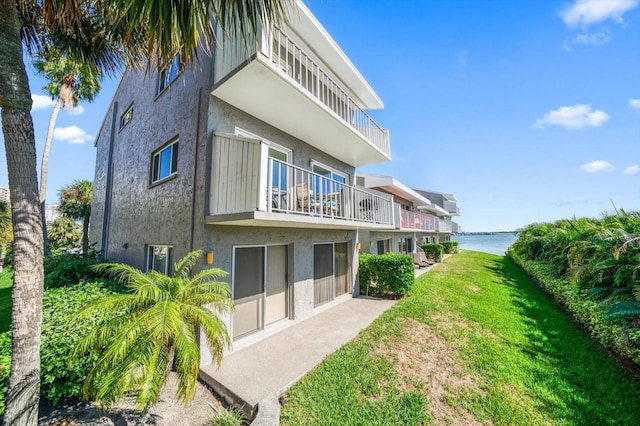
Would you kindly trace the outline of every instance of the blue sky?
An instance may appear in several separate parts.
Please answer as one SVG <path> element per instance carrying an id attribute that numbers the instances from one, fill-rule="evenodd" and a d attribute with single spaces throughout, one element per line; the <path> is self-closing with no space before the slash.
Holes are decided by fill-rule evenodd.
<path id="1" fill-rule="evenodd" d="M 391 129 L 392 162 L 366 167 L 363 171 L 393 176 L 409 186 L 456 194 L 461 213 L 456 220 L 467 231 L 513 230 L 531 223 L 574 217 L 598 217 L 613 207 L 640 210 L 640 0 L 583 0 L 579 1 L 527 0 L 412 1 L 406 0 L 304 0 L 308 6 L 385 102 L 385 109 L 370 113 L 381 126 Z M 94 140 L 118 81 L 108 81 L 94 104 L 83 104 L 83 114 L 62 112 L 57 122 L 58 132 L 51 152 L 47 201 L 56 201 L 58 188 L 77 179 L 93 179 L 95 159 Z M 33 110 L 38 152 L 42 150 L 51 107 Z M 44 81 L 31 76 L 32 93 L 40 94 Z M 6 163 L 0 164 L 0 186 L 7 186 Z"/>

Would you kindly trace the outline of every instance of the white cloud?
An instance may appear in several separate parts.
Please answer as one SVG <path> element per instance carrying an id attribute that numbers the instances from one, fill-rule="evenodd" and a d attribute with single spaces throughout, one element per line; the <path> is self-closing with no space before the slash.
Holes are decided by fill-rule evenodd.
<path id="1" fill-rule="evenodd" d="M 56 104 L 49 96 L 36 94 L 30 94 L 33 102 L 32 106 L 32 110 L 37 110 L 46 109 L 52 107 Z"/>
<path id="2" fill-rule="evenodd" d="M 638 5 L 638 0 L 576 0 L 575 3 L 565 8 L 560 14 L 561 17 L 567 26 L 571 27 L 586 26 L 606 20 L 611 19 L 618 23 L 622 23 L 624 13 L 634 8 Z"/>
<path id="3" fill-rule="evenodd" d="M 610 39 L 610 30 L 604 28 L 599 31 L 594 33 L 586 33 L 578 34 L 572 41 L 573 44 L 584 44 L 589 45 L 600 46 L 606 44 Z"/>
<path id="4" fill-rule="evenodd" d="M 66 111 L 71 115 L 80 115 L 84 114 L 85 110 L 82 105 L 78 105 L 78 106 L 72 108 Z"/>
<path id="5" fill-rule="evenodd" d="M 74 126 L 55 128 L 54 131 L 53 137 L 57 140 L 65 141 L 71 144 L 82 144 L 93 140 L 94 136 L 87 133 L 82 129 L 74 125 Z"/>
<path id="6" fill-rule="evenodd" d="M 640 173 L 640 165 L 636 164 L 625 168 L 623 172 L 623 174 L 628 176 L 639 175 Z"/>
<path id="7" fill-rule="evenodd" d="M 629 106 L 635 109 L 640 111 L 640 99 L 630 99 L 629 102 Z"/>
<path id="8" fill-rule="evenodd" d="M 603 111 L 598 110 L 593 111 L 591 106 L 583 104 L 577 104 L 573 106 L 563 106 L 556 110 L 552 110 L 548 112 L 541 118 L 536 120 L 534 127 L 542 128 L 546 125 L 555 125 L 564 127 L 568 129 L 578 129 L 586 127 L 599 127 L 609 119 L 609 115 Z"/>
<path id="9" fill-rule="evenodd" d="M 584 171 L 588 173 L 592 173 L 609 172 L 613 171 L 616 168 L 612 164 L 606 161 L 601 160 L 597 160 L 581 165 L 580 168 Z"/>

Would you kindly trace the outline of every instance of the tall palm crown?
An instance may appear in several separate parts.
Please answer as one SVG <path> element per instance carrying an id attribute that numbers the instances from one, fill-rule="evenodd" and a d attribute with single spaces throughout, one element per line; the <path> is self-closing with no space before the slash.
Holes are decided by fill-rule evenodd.
<path id="1" fill-rule="evenodd" d="M 59 191 L 60 197 L 60 210 L 63 215 L 70 218 L 83 221 L 83 234 L 82 238 L 83 254 L 88 255 L 88 237 L 89 223 L 93 194 L 93 182 L 85 180 L 78 180 L 72 184 L 64 187 Z"/>
<path id="2" fill-rule="evenodd" d="M 158 400 L 160 390 L 165 382 L 169 371 L 173 366 L 179 377 L 177 396 L 186 403 L 193 396 L 198 375 L 200 360 L 198 329 L 205 335 L 214 358 L 219 364 L 225 348 L 231 344 L 226 327 L 218 316 L 234 308 L 228 284 L 215 280 L 228 274 L 217 268 L 203 270 L 190 278 L 190 272 L 202 252 L 194 251 L 175 263 L 173 276 L 168 276 L 152 270 L 146 273 L 124 264 L 97 264 L 96 269 L 114 276 L 121 282 L 127 284 L 130 293 L 105 296 L 94 301 L 81 313 L 79 317 L 91 317 L 97 313 L 109 314 L 106 322 L 98 325 L 80 341 L 72 353 L 72 358 L 77 358 L 90 351 L 106 348 L 85 381 L 84 392 L 85 398 L 96 399 L 108 407 L 126 392 L 137 391 L 137 407 L 142 409 Z"/>

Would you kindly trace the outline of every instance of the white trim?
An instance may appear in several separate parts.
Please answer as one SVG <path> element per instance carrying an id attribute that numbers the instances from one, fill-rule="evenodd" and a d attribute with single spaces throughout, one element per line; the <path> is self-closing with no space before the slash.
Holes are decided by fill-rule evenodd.
<path id="1" fill-rule="evenodd" d="M 335 173 L 337 175 L 341 176 L 345 179 L 345 183 L 346 185 L 350 185 L 350 176 L 349 174 L 334 168 L 326 165 L 326 164 L 319 162 L 315 160 L 311 160 L 310 163 L 310 167 L 312 172 L 316 173 L 313 166 L 317 166 L 325 169 L 329 171 L 333 174 Z M 330 179 L 333 179 L 333 176 L 331 176 Z"/>
<path id="2" fill-rule="evenodd" d="M 236 126 L 234 134 L 242 137 L 259 140 L 269 145 L 269 147 L 286 155 L 287 157 L 286 163 L 293 163 L 293 150 L 271 141 L 251 132 L 245 130 Z"/>

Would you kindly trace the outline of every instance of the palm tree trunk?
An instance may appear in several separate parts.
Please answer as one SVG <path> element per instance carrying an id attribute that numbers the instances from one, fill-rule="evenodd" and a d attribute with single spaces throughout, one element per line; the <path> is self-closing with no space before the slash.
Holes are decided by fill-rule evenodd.
<path id="1" fill-rule="evenodd" d="M 32 117 L 30 113 L 31 101 L 28 79 L 24 64 L 19 21 L 15 0 L 0 0 L 0 103 L 8 170 L 14 237 L 14 279 L 12 295 L 13 304 L 11 325 L 12 335 L 12 353 L 9 385 L 6 396 L 6 408 L 4 420 L 6 425 L 37 425 L 40 382 L 40 358 L 39 354 L 43 287 L 42 230 L 39 205 L 35 142 Z"/>
<path id="2" fill-rule="evenodd" d="M 46 211 L 45 207 L 46 201 L 48 163 L 53 135 L 53 133 L 57 119 L 59 113 L 63 104 L 62 98 L 58 97 L 53 109 L 50 119 L 41 162 L 40 181 L 40 199 L 41 215 L 43 234 L 43 240 L 44 252 L 47 257 L 51 255 L 47 232 L 46 215 Z"/>
<path id="3" fill-rule="evenodd" d="M 83 254 L 85 257 L 88 255 L 89 243 L 88 235 L 89 229 L 89 223 L 90 217 L 88 216 L 84 216 L 83 221 L 83 234 L 82 238 Z"/>

